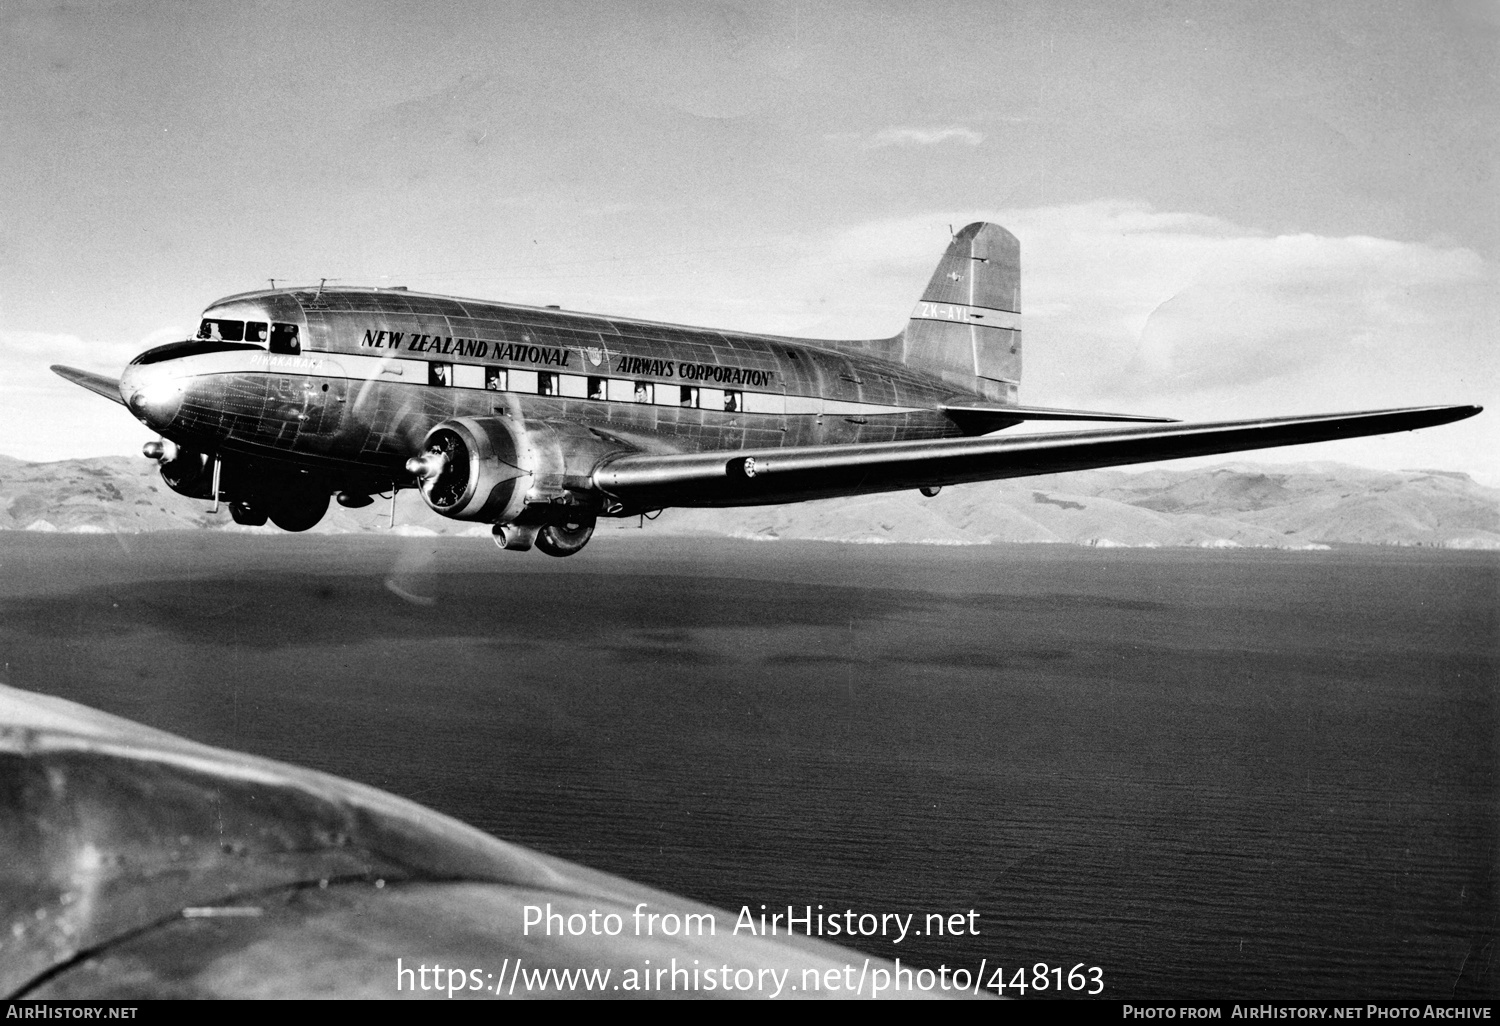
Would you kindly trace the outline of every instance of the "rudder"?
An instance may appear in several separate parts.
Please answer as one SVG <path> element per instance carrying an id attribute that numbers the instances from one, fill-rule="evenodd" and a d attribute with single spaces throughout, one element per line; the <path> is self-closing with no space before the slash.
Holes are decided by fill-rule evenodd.
<path id="1" fill-rule="evenodd" d="M 953 238 L 903 333 L 902 363 L 996 402 L 1017 403 L 1021 368 L 1020 285 L 1019 242 L 1013 234 L 998 225 L 979 222 L 964 227 Z"/>

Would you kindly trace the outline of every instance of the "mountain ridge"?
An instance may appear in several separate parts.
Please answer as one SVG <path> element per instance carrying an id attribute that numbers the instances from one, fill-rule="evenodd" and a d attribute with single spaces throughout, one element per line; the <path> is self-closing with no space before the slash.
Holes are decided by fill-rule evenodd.
<path id="1" fill-rule="evenodd" d="M 1271 465 L 1231 462 L 1200 469 L 1097 470 L 949 487 L 933 498 L 902 492 L 775 506 L 714 510 L 670 509 L 651 523 L 652 533 L 876 543 L 955 544 L 1045 543 L 1105 546 L 1322 548 L 1336 544 L 1375 544 L 1500 549 L 1500 490 L 1480 485 L 1463 473 L 1426 469 L 1383 471 L 1341 464 Z M 0 456 L 0 529 L 88 533 L 184 530 L 275 531 L 234 525 L 224 508 L 214 515 L 206 502 L 177 496 L 161 481 L 151 460 L 103 456 L 39 464 Z M 396 530 L 401 534 L 487 535 L 488 526 L 448 520 L 428 510 L 413 492 L 402 492 L 396 504 Z M 353 511 L 334 505 L 316 531 L 328 534 L 387 531 L 389 503 L 378 499 L 373 506 Z M 633 521 L 600 523 L 601 530 L 636 526 Z"/>

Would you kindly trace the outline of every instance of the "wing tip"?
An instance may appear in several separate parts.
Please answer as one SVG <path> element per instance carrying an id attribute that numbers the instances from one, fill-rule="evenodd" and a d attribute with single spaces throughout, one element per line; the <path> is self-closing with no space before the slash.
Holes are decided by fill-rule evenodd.
<path id="1" fill-rule="evenodd" d="M 1484 406 L 1469 404 L 1452 405 L 1423 407 L 1407 411 L 1401 411 L 1417 414 L 1426 414 L 1433 418 L 1431 422 L 1432 426 L 1454 422 L 1470 418 L 1484 411 Z"/>

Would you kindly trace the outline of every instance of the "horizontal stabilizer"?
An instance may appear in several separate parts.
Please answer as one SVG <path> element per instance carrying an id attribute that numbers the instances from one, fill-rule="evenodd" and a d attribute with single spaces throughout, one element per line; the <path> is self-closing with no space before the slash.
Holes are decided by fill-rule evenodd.
<path id="1" fill-rule="evenodd" d="M 1005 437 L 992 435 L 954 439 L 622 457 L 596 470 L 593 481 L 603 490 L 631 507 L 755 505 L 1047 474 L 1349 438 L 1429 427 L 1464 419 L 1482 411 L 1476 406 L 1438 406 L 1417 408 L 1196 424 L 1170 424 Z"/>
<path id="2" fill-rule="evenodd" d="M 124 406 L 124 399 L 119 392 L 119 380 L 102 375 L 62 365 L 52 365 L 50 369 L 60 376 Z"/>

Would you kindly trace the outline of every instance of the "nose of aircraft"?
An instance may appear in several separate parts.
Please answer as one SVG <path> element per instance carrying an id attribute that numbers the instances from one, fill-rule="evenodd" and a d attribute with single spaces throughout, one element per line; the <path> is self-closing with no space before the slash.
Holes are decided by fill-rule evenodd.
<path id="1" fill-rule="evenodd" d="M 174 420 L 181 405 L 182 395 L 181 382 L 168 364 L 128 365 L 121 377 L 119 387 L 121 398 L 136 417 L 152 428 L 162 430 Z"/>

